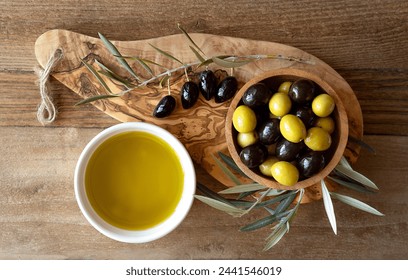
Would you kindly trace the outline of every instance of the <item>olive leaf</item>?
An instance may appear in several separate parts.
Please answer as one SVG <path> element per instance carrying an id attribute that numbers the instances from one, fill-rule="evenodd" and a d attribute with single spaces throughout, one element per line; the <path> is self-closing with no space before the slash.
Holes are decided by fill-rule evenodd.
<path id="1" fill-rule="evenodd" d="M 214 56 L 213 58 L 212 56 L 212 61 L 216 64 L 222 67 L 227 68 L 234 68 L 243 66 L 249 63 L 254 61 L 254 59 L 240 60 L 239 61 L 229 60 L 230 59 L 236 59 L 237 57 L 230 56 L 224 57 L 226 56 Z"/>
<path id="2" fill-rule="evenodd" d="M 92 102 L 97 100 L 111 98 L 118 97 L 121 95 L 117 94 L 111 94 L 107 95 L 99 95 L 93 96 L 78 102 L 75 104 L 73 105 L 76 106 L 77 106 Z"/>
<path id="3" fill-rule="evenodd" d="M 276 203 L 288 198 L 288 197 L 292 197 L 288 200 L 290 200 L 289 206 L 292 201 L 293 203 L 293 201 L 296 196 L 296 191 L 291 191 L 275 197 L 268 200 L 264 201 L 260 203 L 259 203 L 258 207 L 265 207 L 272 204 Z"/>
<path id="4" fill-rule="evenodd" d="M 325 180 L 321 180 L 322 192 L 323 201 L 326 212 L 328 218 L 332 228 L 335 234 L 337 235 L 337 232 L 336 219 L 332 202 L 330 195 L 330 194 L 324 181 Z"/>
<path id="5" fill-rule="evenodd" d="M 379 190 L 377 186 L 367 178 L 354 170 L 346 158 L 342 156 L 339 163 L 334 170 L 333 173 L 344 179 L 345 180 L 330 177 L 330 179 L 344 186 L 357 191 L 362 192 L 374 192 L 367 189 L 365 186 L 375 190 Z"/>
<path id="6" fill-rule="evenodd" d="M 214 63 L 213 57 L 211 58 L 209 58 L 202 62 L 196 67 L 199 68 L 203 66 L 207 66 L 213 63 Z M 217 58 L 222 59 L 227 58 L 232 56 L 229 55 L 217 55 Z"/>
<path id="7" fill-rule="evenodd" d="M 263 207 L 270 215 L 274 215 L 275 214 L 275 210 L 272 209 L 268 207 Z"/>
<path id="8" fill-rule="evenodd" d="M 206 61 L 198 52 L 194 47 L 190 46 L 189 46 L 192 51 L 202 64 L 204 62 Z"/>
<path id="9" fill-rule="evenodd" d="M 120 56 L 122 58 L 127 59 L 131 59 L 137 61 L 147 72 L 153 76 L 154 76 L 154 74 L 152 70 L 147 64 L 145 61 L 145 60 L 135 56 Z M 119 56 L 115 56 L 118 57 L 119 57 Z"/>
<path id="10" fill-rule="evenodd" d="M 216 209 L 227 213 L 233 216 L 242 215 L 244 212 L 244 210 L 238 208 L 217 200 L 204 196 L 198 195 L 194 195 L 195 198 L 208 205 Z"/>
<path id="11" fill-rule="evenodd" d="M 269 191 L 267 196 L 278 196 L 283 194 L 287 192 L 287 190 L 271 189 L 271 191 Z M 259 193 L 262 194 L 262 192 Z"/>
<path id="12" fill-rule="evenodd" d="M 263 247 L 263 251 L 266 251 L 270 249 L 278 243 L 289 230 L 289 223 L 286 223 L 281 226 L 275 228 L 275 229 L 269 237 L 268 236 L 267 242 L 264 248 Z"/>
<path id="13" fill-rule="evenodd" d="M 103 75 L 114 81 L 116 81 L 120 83 L 126 87 L 127 88 L 131 87 L 130 83 L 128 82 L 124 79 L 119 76 L 115 76 L 115 74 L 109 71 L 103 70 L 99 70 L 98 73 Z"/>
<path id="14" fill-rule="evenodd" d="M 374 191 L 370 189 L 365 188 L 364 186 L 357 183 L 355 183 L 349 180 L 343 180 L 339 178 L 336 178 L 332 176 L 327 176 L 327 178 L 339 184 L 352 190 L 357 191 L 363 193 L 373 193 Z"/>
<path id="15" fill-rule="evenodd" d="M 228 199 L 228 202 L 234 206 L 235 206 L 244 210 L 245 210 L 251 207 L 254 203 L 254 202 L 243 200 L 232 199 Z"/>
<path id="16" fill-rule="evenodd" d="M 103 64 L 97 60 L 95 60 L 96 64 L 101 68 L 101 70 L 97 72 L 111 79 L 121 83 L 122 84 L 128 88 L 129 88 L 133 85 L 125 79 L 120 76 Z"/>
<path id="17" fill-rule="evenodd" d="M 140 61 L 147 65 L 147 64 L 151 64 L 156 66 L 160 66 L 159 67 L 167 69 L 167 67 L 163 66 L 163 65 L 148 59 L 135 56 L 118 56 L 125 59 L 129 59 L 133 60 Z M 151 71 L 150 67 L 149 68 Z"/>
<path id="18" fill-rule="evenodd" d="M 278 220 L 290 214 L 294 211 L 295 211 L 295 208 L 288 211 L 286 211 L 287 209 L 293 201 L 296 196 L 298 191 L 293 191 L 291 192 L 286 194 L 281 196 L 281 197 L 274 198 L 275 202 L 281 201 L 272 215 L 265 217 L 250 224 L 241 228 L 240 230 L 243 231 L 250 231 L 255 230 L 273 223 Z M 257 206 L 261 207 L 262 202 L 261 204 L 260 202 Z M 298 206 L 299 205 L 297 205 L 296 210 Z M 277 199 L 279 198 L 280 200 Z"/>
<path id="19" fill-rule="evenodd" d="M 276 213 L 280 213 L 286 211 L 286 210 L 294 200 L 297 194 L 297 191 L 293 191 L 287 194 L 289 195 L 283 200 L 281 202 L 277 207 L 275 210 Z M 282 196 L 284 196 L 283 194 Z"/>
<path id="20" fill-rule="evenodd" d="M 364 142 L 364 141 L 349 135 L 348 140 L 351 142 L 355 143 L 359 145 L 363 148 L 364 148 L 368 151 L 374 154 L 376 154 L 376 153 L 375 149 L 368 144 Z"/>
<path id="21" fill-rule="evenodd" d="M 342 165 L 337 165 L 335 168 L 335 170 L 352 179 L 370 188 L 377 190 L 379 190 L 377 186 L 369 179 L 363 175 L 357 172 Z"/>
<path id="22" fill-rule="evenodd" d="M 300 205 L 302 201 L 305 191 L 304 189 L 301 189 L 299 193 L 299 195 L 297 203 L 294 208 L 295 211 L 294 212 L 290 218 L 291 219 L 292 219 Z"/>
<path id="23" fill-rule="evenodd" d="M 339 193 L 330 192 L 330 195 L 336 199 L 337 199 L 342 202 L 356 208 L 369 213 L 380 216 L 384 216 L 385 215 L 369 205 L 354 198 L 345 195 L 337 194 Z"/>
<path id="24" fill-rule="evenodd" d="M 267 190 L 264 194 L 257 198 L 255 202 L 247 209 L 245 211 L 242 215 L 246 214 L 248 213 L 260 203 L 267 194 L 268 192 Z"/>
<path id="25" fill-rule="evenodd" d="M 285 234 L 289 232 L 290 224 L 291 220 L 293 219 L 296 214 L 304 195 L 304 189 L 301 189 L 300 192 L 299 196 L 298 201 L 294 208 L 284 213 L 289 213 L 287 214 L 281 218 L 280 219 L 279 223 L 273 228 L 274 230 L 266 239 L 267 242 L 263 250 L 266 251 L 270 249 L 278 243 Z"/>
<path id="26" fill-rule="evenodd" d="M 256 193 L 258 191 L 246 191 L 248 192 L 243 192 L 238 195 L 237 200 L 242 199 Z"/>
<path id="27" fill-rule="evenodd" d="M 198 68 L 202 67 L 203 66 L 207 66 L 211 64 L 212 62 L 213 64 L 213 60 L 214 59 L 210 58 L 208 59 L 207 59 L 199 64 L 197 67 Z"/>
<path id="28" fill-rule="evenodd" d="M 269 193 L 267 191 L 254 202 L 251 202 L 242 200 L 238 200 L 228 199 L 227 202 L 237 207 L 242 208 L 245 210 L 240 216 L 244 215 L 248 213 L 253 209 L 264 208 L 272 215 L 276 214 L 277 215 L 286 210 L 290 205 L 293 201 L 296 196 L 297 191 L 290 192 L 266 201 L 262 201 L 265 196 Z M 267 206 L 278 202 L 280 202 L 277 208 L 277 211 L 274 211 L 266 207 Z"/>
<path id="29" fill-rule="evenodd" d="M 256 191 L 265 189 L 268 188 L 258 183 L 254 183 L 250 184 L 244 184 L 233 186 L 235 187 L 228 188 L 217 193 L 222 194 L 230 194 L 241 193 L 251 191 Z"/>
<path id="30" fill-rule="evenodd" d="M 241 228 L 240 227 L 240 231 L 251 231 L 256 230 L 269 225 L 277 221 L 278 219 L 276 215 L 269 215 L 271 216 L 267 216 L 252 223 Z"/>
<path id="31" fill-rule="evenodd" d="M 256 208 L 256 209 L 260 208 L 264 208 L 268 210 L 270 210 L 267 206 L 280 202 L 285 199 L 292 195 L 292 193 L 286 193 L 268 200 L 260 202 L 258 201 L 254 206 L 254 202 L 244 201 L 239 198 L 235 199 L 228 199 L 228 201 L 232 204 L 236 206 L 242 207 L 246 209 L 251 208 Z M 263 194 L 262 198 L 266 197 L 268 194 L 268 192 L 263 192 Z M 275 211 L 272 211 L 273 213 L 274 215 Z M 292 202 L 293 200 L 295 198 L 292 198 Z"/>
<path id="32" fill-rule="evenodd" d="M 192 39 L 188 33 L 183 29 L 179 22 L 177 25 L 178 29 L 182 31 L 182 32 L 195 48 L 195 49 L 199 51 L 204 55 L 205 55 L 204 53 L 199 47 Z M 201 59 L 200 61 L 202 61 Z"/>
<path id="33" fill-rule="evenodd" d="M 218 152 L 219 157 L 231 168 L 239 173 L 243 176 L 247 177 L 247 175 L 242 171 L 231 157 L 221 152 Z"/>
<path id="34" fill-rule="evenodd" d="M 203 193 L 204 194 L 211 198 L 218 200 L 227 204 L 231 204 L 229 205 L 233 206 L 235 205 L 228 200 L 218 194 L 214 192 L 204 185 L 198 182 L 197 181 L 197 186 L 196 184 L 197 189 Z"/>
<path id="35" fill-rule="evenodd" d="M 240 185 L 242 184 L 240 180 L 222 163 L 218 158 L 213 155 L 212 156 L 216 163 L 221 169 L 225 175 L 229 177 L 235 184 Z"/>
<path id="36" fill-rule="evenodd" d="M 82 62 L 86 67 L 95 77 L 103 87 L 104 89 L 110 93 L 112 93 L 111 89 L 108 86 L 102 78 L 94 68 L 84 60 L 82 58 L 81 60 Z"/>
<path id="37" fill-rule="evenodd" d="M 123 59 L 121 54 L 118 50 L 105 36 L 100 33 L 98 33 L 99 36 L 101 40 L 106 47 L 111 53 L 111 54 L 115 56 L 119 63 L 133 76 L 136 80 L 141 81 L 140 77 L 138 77 L 138 76 L 126 61 L 127 60 Z"/>
<path id="38" fill-rule="evenodd" d="M 344 155 L 343 155 L 340 160 L 339 164 L 349 169 L 353 169 L 348 161 L 345 157 Z"/>
<path id="39" fill-rule="evenodd" d="M 153 71 L 147 64 L 143 59 L 140 59 L 136 57 L 135 60 L 150 74 L 152 75 L 150 76 L 154 76 L 154 72 Z"/>
<path id="40" fill-rule="evenodd" d="M 298 200 L 296 204 L 291 210 L 287 211 L 289 214 L 281 218 L 279 223 L 281 224 L 288 223 L 293 219 L 297 212 L 303 198 L 304 193 L 304 189 L 302 189 L 299 191 L 293 191 L 297 194 L 299 192 L 299 195 Z M 282 207 L 283 209 L 283 204 Z M 277 210 L 279 210 L 278 208 Z"/>
<path id="41" fill-rule="evenodd" d="M 174 57 L 174 56 L 167 52 L 149 43 L 149 45 L 155 49 L 157 51 L 163 55 L 169 58 L 178 62 L 183 65 L 185 64 L 178 59 Z"/>
<path id="42" fill-rule="evenodd" d="M 240 227 L 240 231 L 251 231 L 256 230 L 274 223 L 282 217 L 288 214 L 290 212 L 289 211 L 286 213 L 280 213 L 272 215 L 267 216 L 256 221 L 241 228 Z"/>

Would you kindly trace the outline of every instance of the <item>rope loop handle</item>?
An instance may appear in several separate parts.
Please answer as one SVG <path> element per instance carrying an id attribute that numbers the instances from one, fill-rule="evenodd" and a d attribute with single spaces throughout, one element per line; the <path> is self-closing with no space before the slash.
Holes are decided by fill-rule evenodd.
<path id="1" fill-rule="evenodd" d="M 39 66 L 34 69 L 38 77 L 38 83 L 40 91 L 41 101 L 38 107 L 37 112 L 37 118 L 40 123 L 44 125 L 50 124 L 55 120 L 57 113 L 55 106 L 52 101 L 48 87 L 48 83 L 49 77 L 57 63 L 62 59 L 63 53 L 61 49 L 56 49 L 55 51 L 49 59 L 44 69 Z"/>

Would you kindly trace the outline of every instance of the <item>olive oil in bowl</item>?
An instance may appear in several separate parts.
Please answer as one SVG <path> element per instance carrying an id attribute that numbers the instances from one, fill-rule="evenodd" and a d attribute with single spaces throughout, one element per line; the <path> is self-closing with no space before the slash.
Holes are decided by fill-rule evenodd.
<path id="1" fill-rule="evenodd" d="M 120 133 L 103 142 L 94 152 L 87 165 L 85 176 L 85 185 L 88 198 L 95 211 L 107 222 L 114 226 L 128 230 L 141 230 L 155 226 L 169 217 L 174 211 L 180 199 L 183 188 L 183 171 L 178 157 L 170 145 L 161 139 L 149 133 L 137 131 Z"/>
<path id="2" fill-rule="evenodd" d="M 167 131 L 153 124 L 138 122 L 128 122 L 119 124 L 106 129 L 98 134 L 89 142 L 80 155 L 75 171 L 74 181 L 75 185 L 75 194 L 79 207 L 86 218 L 93 227 L 106 236 L 118 241 L 133 243 L 142 243 L 152 241 L 162 237 L 172 231 L 184 220 L 192 205 L 194 198 L 196 180 L 194 166 L 190 156 L 182 143 L 174 136 Z"/>

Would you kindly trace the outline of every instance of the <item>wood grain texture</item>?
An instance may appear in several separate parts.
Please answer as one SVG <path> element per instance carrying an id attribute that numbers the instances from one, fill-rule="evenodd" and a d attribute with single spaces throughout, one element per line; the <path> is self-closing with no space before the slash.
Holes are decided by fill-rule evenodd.
<path id="1" fill-rule="evenodd" d="M 201 1 L 164 1 L 104 0 L 100 1 L 0 0 L 0 251 L 0 259 L 408 259 L 407 188 L 408 126 L 406 98 L 408 94 L 408 57 L 405 52 L 408 41 L 408 2 L 396 0 L 327 1 L 317 0 L 285 1 Z M 121 41 L 141 40 L 180 33 L 176 26 L 179 21 L 189 32 L 204 33 L 281 43 L 301 49 L 319 58 L 335 69 L 348 82 L 358 98 L 363 112 L 365 140 L 377 150 L 376 156 L 363 151 L 354 168 L 373 179 L 382 189 L 375 195 L 354 195 L 384 213 L 386 217 L 376 217 L 354 209 L 337 201 L 334 202 L 338 225 L 338 236 L 333 235 L 321 202 L 301 206 L 289 233 L 272 251 L 261 253 L 265 236 L 270 232 L 266 229 L 255 233 L 240 233 L 239 227 L 261 217 L 264 213 L 257 213 L 241 219 L 234 219 L 197 201 L 183 224 L 168 236 L 153 243 L 137 245 L 119 243 L 103 237 L 87 223 L 75 201 L 73 187 L 73 168 L 84 145 L 101 130 L 119 122 L 89 105 L 73 107 L 80 99 L 54 78 L 50 82 L 59 111 L 58 118 L 52 126 L 45 128 L 36 121 L 36 109 L 40 99 L 33 68 L 37 63 L 33 47 L 38 36 L 51 29 L 65 29 L 95 37 L 101 32 L 110 39 Z M 222 186 L 197 166 L 199 179 L 214 190 L 220 190 Z"/>

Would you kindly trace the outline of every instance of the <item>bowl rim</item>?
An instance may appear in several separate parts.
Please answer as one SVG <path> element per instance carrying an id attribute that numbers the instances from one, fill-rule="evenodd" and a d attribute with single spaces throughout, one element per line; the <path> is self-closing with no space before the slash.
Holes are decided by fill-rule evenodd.
<path id="1" fill-rule="evenodd" d="M 271 188 L 283 190 L 292 190 L 303 189 L 314 185 L 318 183 L 323 179 L 328 176 L 340 161 L 346 148 L 349 130 L 348 123 L 347 113 L 339 96 L 330 84 L 324 80 L 324 72 L 321 76 L 306 70 L 291 68 L 281 68 L 267 71 L 252 78 L 241 87 L 231 102 L 227 112 L 225 124 L 225 134 L 228 150 L 231 156 L 243 173 L 256 182 Z M 329 162 L 320 172 L 309 178 L 300 181 L 292 186 L 285 186 L 275 181 L 274 179 L 263 176 L 253 171 L 241 162 L 233 137 L 233 131 L 232 116 L 235 109 L 239 104 L 244 93 L 250 86 L 269 78 L 276 77 L 285 77 L 283 76 L 302 78 L 311 80 L 318 84 L 322 90 L 332 96 L 336 104 L 335 113 L 337 115 L 336 122 L 336 127 L 338 127 L 338 140 L 336 149 Z"/>
<path id="2" fill-rule="evenodd" d="M 75 196 L 79 207 L 82 213 L 90 224 L 101 233 L 114 240 L 129 243 L 143 243 L 152 241 L 160 238 L 166 235 L 175 229 L 184 219 L 187 215 L 193 203 L 196 186 L 196 175 L 194 165 L 190 156 L 184 145 L 173 135 L 165 129 L 153 124 L 141 122 L 127 122 L 112 126 L 102 131 L 92 138 L 84 148 L 77 162 L 74 177 L 74 182 Z M 127 230 L 119 228 L 110 224 L 100 217 L 89 203 L 85 188 L 85 170 L 90 158 L 99 145 L 111 137 L 119 133 L 137 131 L 146 132 L 158 137 L 171 146 L 179 158 L 184 174 L 184 181 L 182 194 L 175 210 L 165 221 L 151 228 L 143 230 Z"/>

